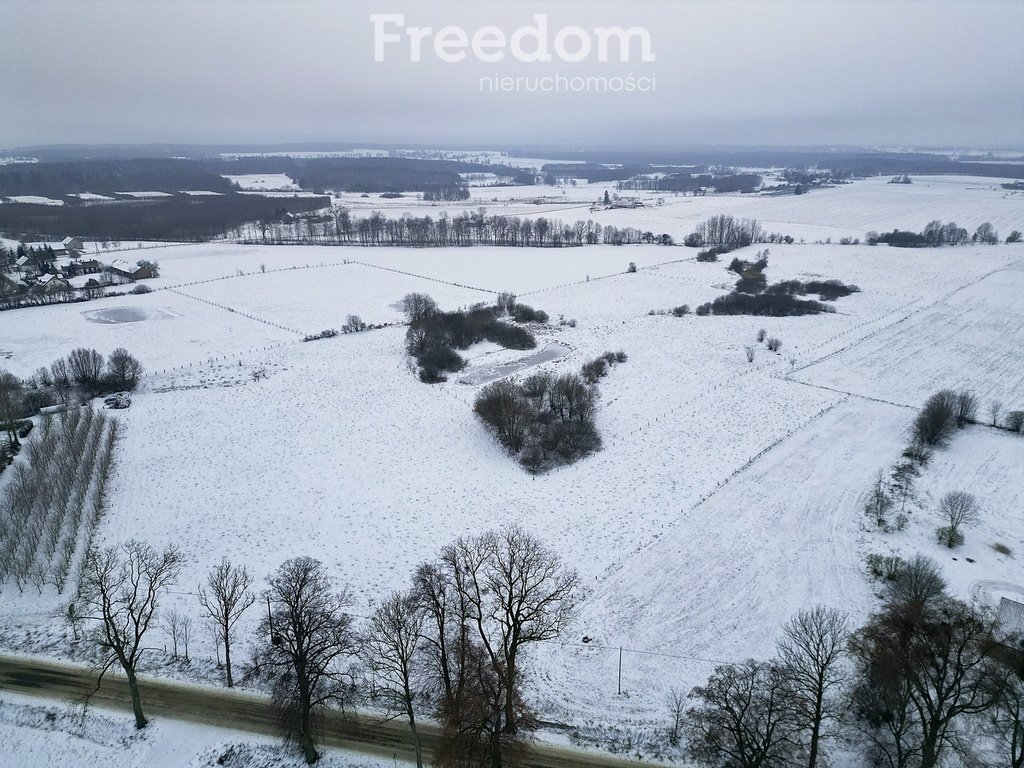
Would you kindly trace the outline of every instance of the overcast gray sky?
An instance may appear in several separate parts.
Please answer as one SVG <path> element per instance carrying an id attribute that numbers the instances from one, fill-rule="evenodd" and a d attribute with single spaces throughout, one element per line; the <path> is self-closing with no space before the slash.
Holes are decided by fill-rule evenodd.
<path id="1" fill-rule="evenodd" d="M 463 145 L 724 144 L 1023 145 L 1024 137 L 1024 2 L 1017 0 L 645 0 L 534 2 L 450 2 L 289 0 L 0 0 L 0 146 L 64 143 L 254 143 L 320 141 Z M 548 15 L 549 43 L 563 26 L 583 27 L 596 45 L 592 55 L 580 62 L 519 63 L 511 58 L 491 64 L 469 55 L 458 63 L 440 61 L 427 37 L 421 62 L 411 62 L 408 44 L 386 44 L 384 62 L 375 62 L 373 13 L 404 13 L 406 26 L 461 26 L 470 35 L 483 26 L 496 26 L 508 37 L 537 13 Z M 656 78 L 653 92 L 481 92 L 481 77 L 628 76 Z M 638 43 L 629 62 L 597 62 L 595 27 L 639 26 L 649 30 L 655 62 L 642 62 Z"/>

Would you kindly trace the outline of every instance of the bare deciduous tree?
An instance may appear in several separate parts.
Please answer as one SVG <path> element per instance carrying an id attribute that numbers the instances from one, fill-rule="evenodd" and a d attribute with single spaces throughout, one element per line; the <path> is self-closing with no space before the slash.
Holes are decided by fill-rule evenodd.
<path id="1" fill-rule="evenodd" d="M 957 750 L 956 728 L 967 718 L 985 711 L 994 703 L 991 624 L 968 605 L 952 599 L 935 605 L 891 604 L 854 634 L 849 647 L 859 667 L 853 702 L 863 731 L 878 752 L 897 768 L 936 768 L 947 752 Z"/>
<path id="2" fill-rule="evenodd" d="M 994 427 L 998 426 L 999 415 L 1001 415 L 1003 407 L 1002 403 L 998 400 L 994 400 L 990 403 L 988 411 L 990 418 L 990 424 Z"/>
<path id="3" fill-rule="evenodd" d="M 1012 768 L 1024 768 L 1024 670 L 1014 668 L 1008 665 L 1000 670 L 993 682 L 994 705 L 992 709 L 981 716 L 984 723 L 984 731 L 993 740 L 998 756 L 1004 760 L 1003 764 Z"/>
<path id="4" fill-rule="evenodd" d="M 209 573 L 206 586 L 200 585 L 198 589 L 199 601 L 216 628 L 219 640 L 224 649 L 227 687 L 233 687 L 233 678 L 230 652 L 234 626 L 241 616 L 255 601 L 255 595 L 251 590 L 253 579 L 244 566 L 234 566 L 224 557 L 221 562 Z"/>
<path id="5" fill-rule="evenodd" d="M 15 422 L 17 415 L 16 401 L 22 385 L 20 379 L 6 371 L 0 371 L 0 419 L 7 434 L 8 440 L 11 446 L 15 446 L 19 444 Z"/>
<path id="6" fill-rule="evenodd" d="M 956 546 L 964 540 L 960 530 L 963 526 L 976 523 L 980 516 L 980 506 L 974 495 L 963 491 L 953 491 L 944 495 L 940 502 L 940 513 L 948 525 L 939 529 L 939 540 L 951 549 Z"/>
<path id="7" fill-rule="evenodd" d="M 99 382 L 103 372 L 104 364 L 103 356 L 94 349 L 78 348 L 70 353 L 67 359 L 69 371 L 74 382 L 89 389 L 94 389 Z"/>
<path id="8" fill-rule="evenodd" d="M 112 352 L 107 362 L 108 373 L 112 381 L 121 389 L 134 389 L 142 372 L 142 366 L 137 359 L 130 354 L 126 349 L 119 347 Z"/>
<path id="9" fill-rule="evenodd" d="M 412 736 L 417 768 L 423 768 L 423 759 L 416 724 L 414 666 L 421 644 L 425 611 L 413 594 L 394 593 L 377 608 L 371 619 L 365 646 L 365 651 L 380 687 L 377 692 L 385 698 L 389 706 L 401 711 L 408 720 Z"/>
<path id="10" fill-rule="evenodd" d="M 90 551 L 87 555 L 80 585 L 79 618 L 94 622 L 93 637 L 100 651 L 101 677 L 117 661 L 127 676 L 137 728 L 142 729 L 148 722 L 143 713 L 137 679 L 138 665 L 145 649 L 142 643 L 157 610 L 159 596 L 177 577 L 183 557 L 176 547 L 170 546 L 160 551 L 135 539 L 121 545 Z"/>
<path id="11" fill-rule="evenodd" d="M 672 746 L 677 746 L 679 745 L 683 727 L 685 720 L 685 714 L 687 699 L 686 693 L 679 688 L 671 687 L 666 695 L 665 700 L 666 706 L 668 710 L 670 719 L 669 736 L 669 741 Z"/>
<path id="12" fill-rule="evenodd" d="M 435 301 L 428 295 L 424 293 L 409 293 L 402 299 L 402 308 L 409 322 L 414 325 L 419 323 L 427 317 L 433 314 L 437 311 L 437 306 Z"/>
<path id="13" fill-rule="evenodd" d="M 864 512 L 878 527 L 883 528 L 887 525 L 887 516 L 893 506 L 893 501 L 885 489 L 883 471 L 879 470 L 875 477 L 875 481 L 865 503 Z"/>
<path id="14" fill-rule="evenodd" d="M 806 736 L 807 766 L 813 768 L 817 765 L 822 739 L 827 736 L 830 723 L 838 719 L 842 707 L 837 694 L 844 680 L 840 666 L 848 634 L 847 620 L 845 615 L 833 609 L 819 606 L 800 612 L 783 627 L 783 635 L 777 646 L 784 680 L 784 691 L 788 707 L 792 709 L 797 727 Z"/>
<path id="15" fill-rule="evenodd" d="M 947 389 L 938 392 L 929 397 L 924 406 L 915 419 L 912 430 L 914 440 L 922 445 L 931 446 L 943 446 L 947 444 L 954 430 L 954 426 L 957 422 L 959 403 L 958 395 L 951 390 Z"/>
<path id="16" fill-rule="evenodd" d="M 945 598 L 947 584 L 937 563 L 926 556 L 918 554 L 898 568 L 895 578 L 888 582 L 886 588 L 886 599 L 889 604 L 909 604 L 922 608 L 933 605 Z"/>
<path id="17" fill-rule="evenodd" d="M 472 539 L 461 539 L 451 546 L 465 579 L 458 585 L 467 601 L 472 619 L 495 672 L 502 679 L 505 692 L 503 731 L 516 734 L 519 719 L 518 698 L 521 694 L 520 652 L 528 644 L 557 638 L 567 627 L 574 613 L 579 583 L 576 571 L 564 567 L 558 555 L 544 546 L 540 541 L 517 526 L 511 526 L 499 532 L 490 532 Z"/>
<path id="18" fill-rule="evenodd" d="M 976 417 L 978 405 L 977 397 L 970 390 L 962 390 L 956 394 L 956 423 L 959 428 L 963 428 L 966 424 L 974 421 Z"/>
<path id="19" fill-rule="evenodd" d="M 286 739 L 299 744 L 307 763 L 312 764 L 320 757 L 315 746 L 316 713 L 323 707 L 333 702 L 343 707 L 350 701 L 354 686 L 354 674 L 344 662 L 359 651 L 347 609 L 351 601 L 346 590 L 336 591 L 321 562 L 307 556 L 287 560 L 268 580 L 272 613 L 261 622 L 257 633 L 262 644 L 255 661 L 256 668 L 268 670 L 273 682 L 273 705 L 279 717 Z"/>
<path id="20" fill-rule="evenodd" d="M 694 688 L 688 696 L 695 704 L 687 710 L 685 729 L 690 757 L 698 761 L 738 768 L 761 768 L 765 766 L 787 764 L 797 749 L 791 712 L 785 703 L 783 676 L 778 665 L 749 660 L 741 664 L 718 666 L 705 685 Z"/>

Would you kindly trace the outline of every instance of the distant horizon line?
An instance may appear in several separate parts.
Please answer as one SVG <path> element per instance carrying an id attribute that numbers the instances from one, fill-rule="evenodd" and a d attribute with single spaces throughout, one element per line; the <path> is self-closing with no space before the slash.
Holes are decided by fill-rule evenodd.
<path id="1" fill-rule="evenodd" d="M 499 151 L 510 152 L 523 152 L 531 150 L 552 150 L 562 152 L 625 151 L 647 151 L 674 152 L 718 150 L 749 151 L 753 150 L 792 151 L 845 151 L 856 150 L 872 152 L 913 151 L 1011 151 L 1024 152 L 1024 145 L 966 143 L 962 144 L 871 143 L 867 144 L 836 143 L 784 144 L 704 143 L 595 143 L 582 146 L 578 143 L 542 143 L 474 142 L 465 144 L 338 141 L 315 140 L 310 141 L 262 142 L 191 142 L 185 141 L 103 142 L 59 143 L 11 146 L 0 145 L 0 155 L 41 151 L 82 150 L 113 148 L 175 148 L 256 151 L 308 151 L 317 152 L 371 150 Z"/>

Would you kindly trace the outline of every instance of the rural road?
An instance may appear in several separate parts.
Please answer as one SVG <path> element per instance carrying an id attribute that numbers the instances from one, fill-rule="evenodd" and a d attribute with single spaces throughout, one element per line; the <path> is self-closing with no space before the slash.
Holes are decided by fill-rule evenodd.
<path id="1" fill-rule="evenodd" d="M 140 683 L 143 708 L 148 716 L 157 715 L 270 735 L 277 733 L 267 697 L 239 691 L 142 677 Z M 52 661 L 44 658 L 0 655 L 0 688 L 24 694 L 61 699 L 80 699 L 95 688 L 96 673 L 86 666 Z M 323 718 L 319 743 L 383 757 L 414 761 L 409 729 L 403 720 L 382 721 L 362 715 L 342 716 L 338 711 L 330 711 Z M 525 768 L 632 768 L 656 764 L 540 744 L 536 744 L 523 764 Z M 126 682 L 122 676 L 107 673 L 101 688 L 91 700 L 96 704 L 130 710 L 130 701 Z M 429 759 L 437 741 L 438 729 L 428 725 L 419 725 L 425 758 Z"/>

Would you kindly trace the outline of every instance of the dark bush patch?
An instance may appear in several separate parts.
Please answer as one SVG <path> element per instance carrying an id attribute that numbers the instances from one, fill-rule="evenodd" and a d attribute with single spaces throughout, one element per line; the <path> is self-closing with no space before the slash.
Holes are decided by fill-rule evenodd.
<path id="1" fill-rule="evenodd" d="M 804 282 L 797 280 L 782 281 L 771 285 L 767 289 L 767 293 L 792 294 L 818 294 L 820 300 L 828 301 L 847 296 L 860 290 L 856 285 L 848 285 L 837 280 L 831 279 L 823 281 L 812 281 Z"/>
<path id="2" fill-rule="evenodd" d="M 698 309 L 697 314 L 782 316 L 794 316 L 823 313 L 835 313 L 835 308 L 816 301 L 799 299 L 787 294 L 772 294 L 766 293 L 756 294 L 738 293 L 734 292 L 717 298 L 709 305 L 704 305 Z M 707 311 L 701 312 L 707 306 Z"/>
<path id="3" fill-rule="evenodd" d="M 537 310 L 527 305 L 519 304 L 515 304 L 511 313 L 515 321 L 521 323 L 533 322 L 542 323 L 548 322 L 549 317 L 547 313 L 541 310 Z"/>

